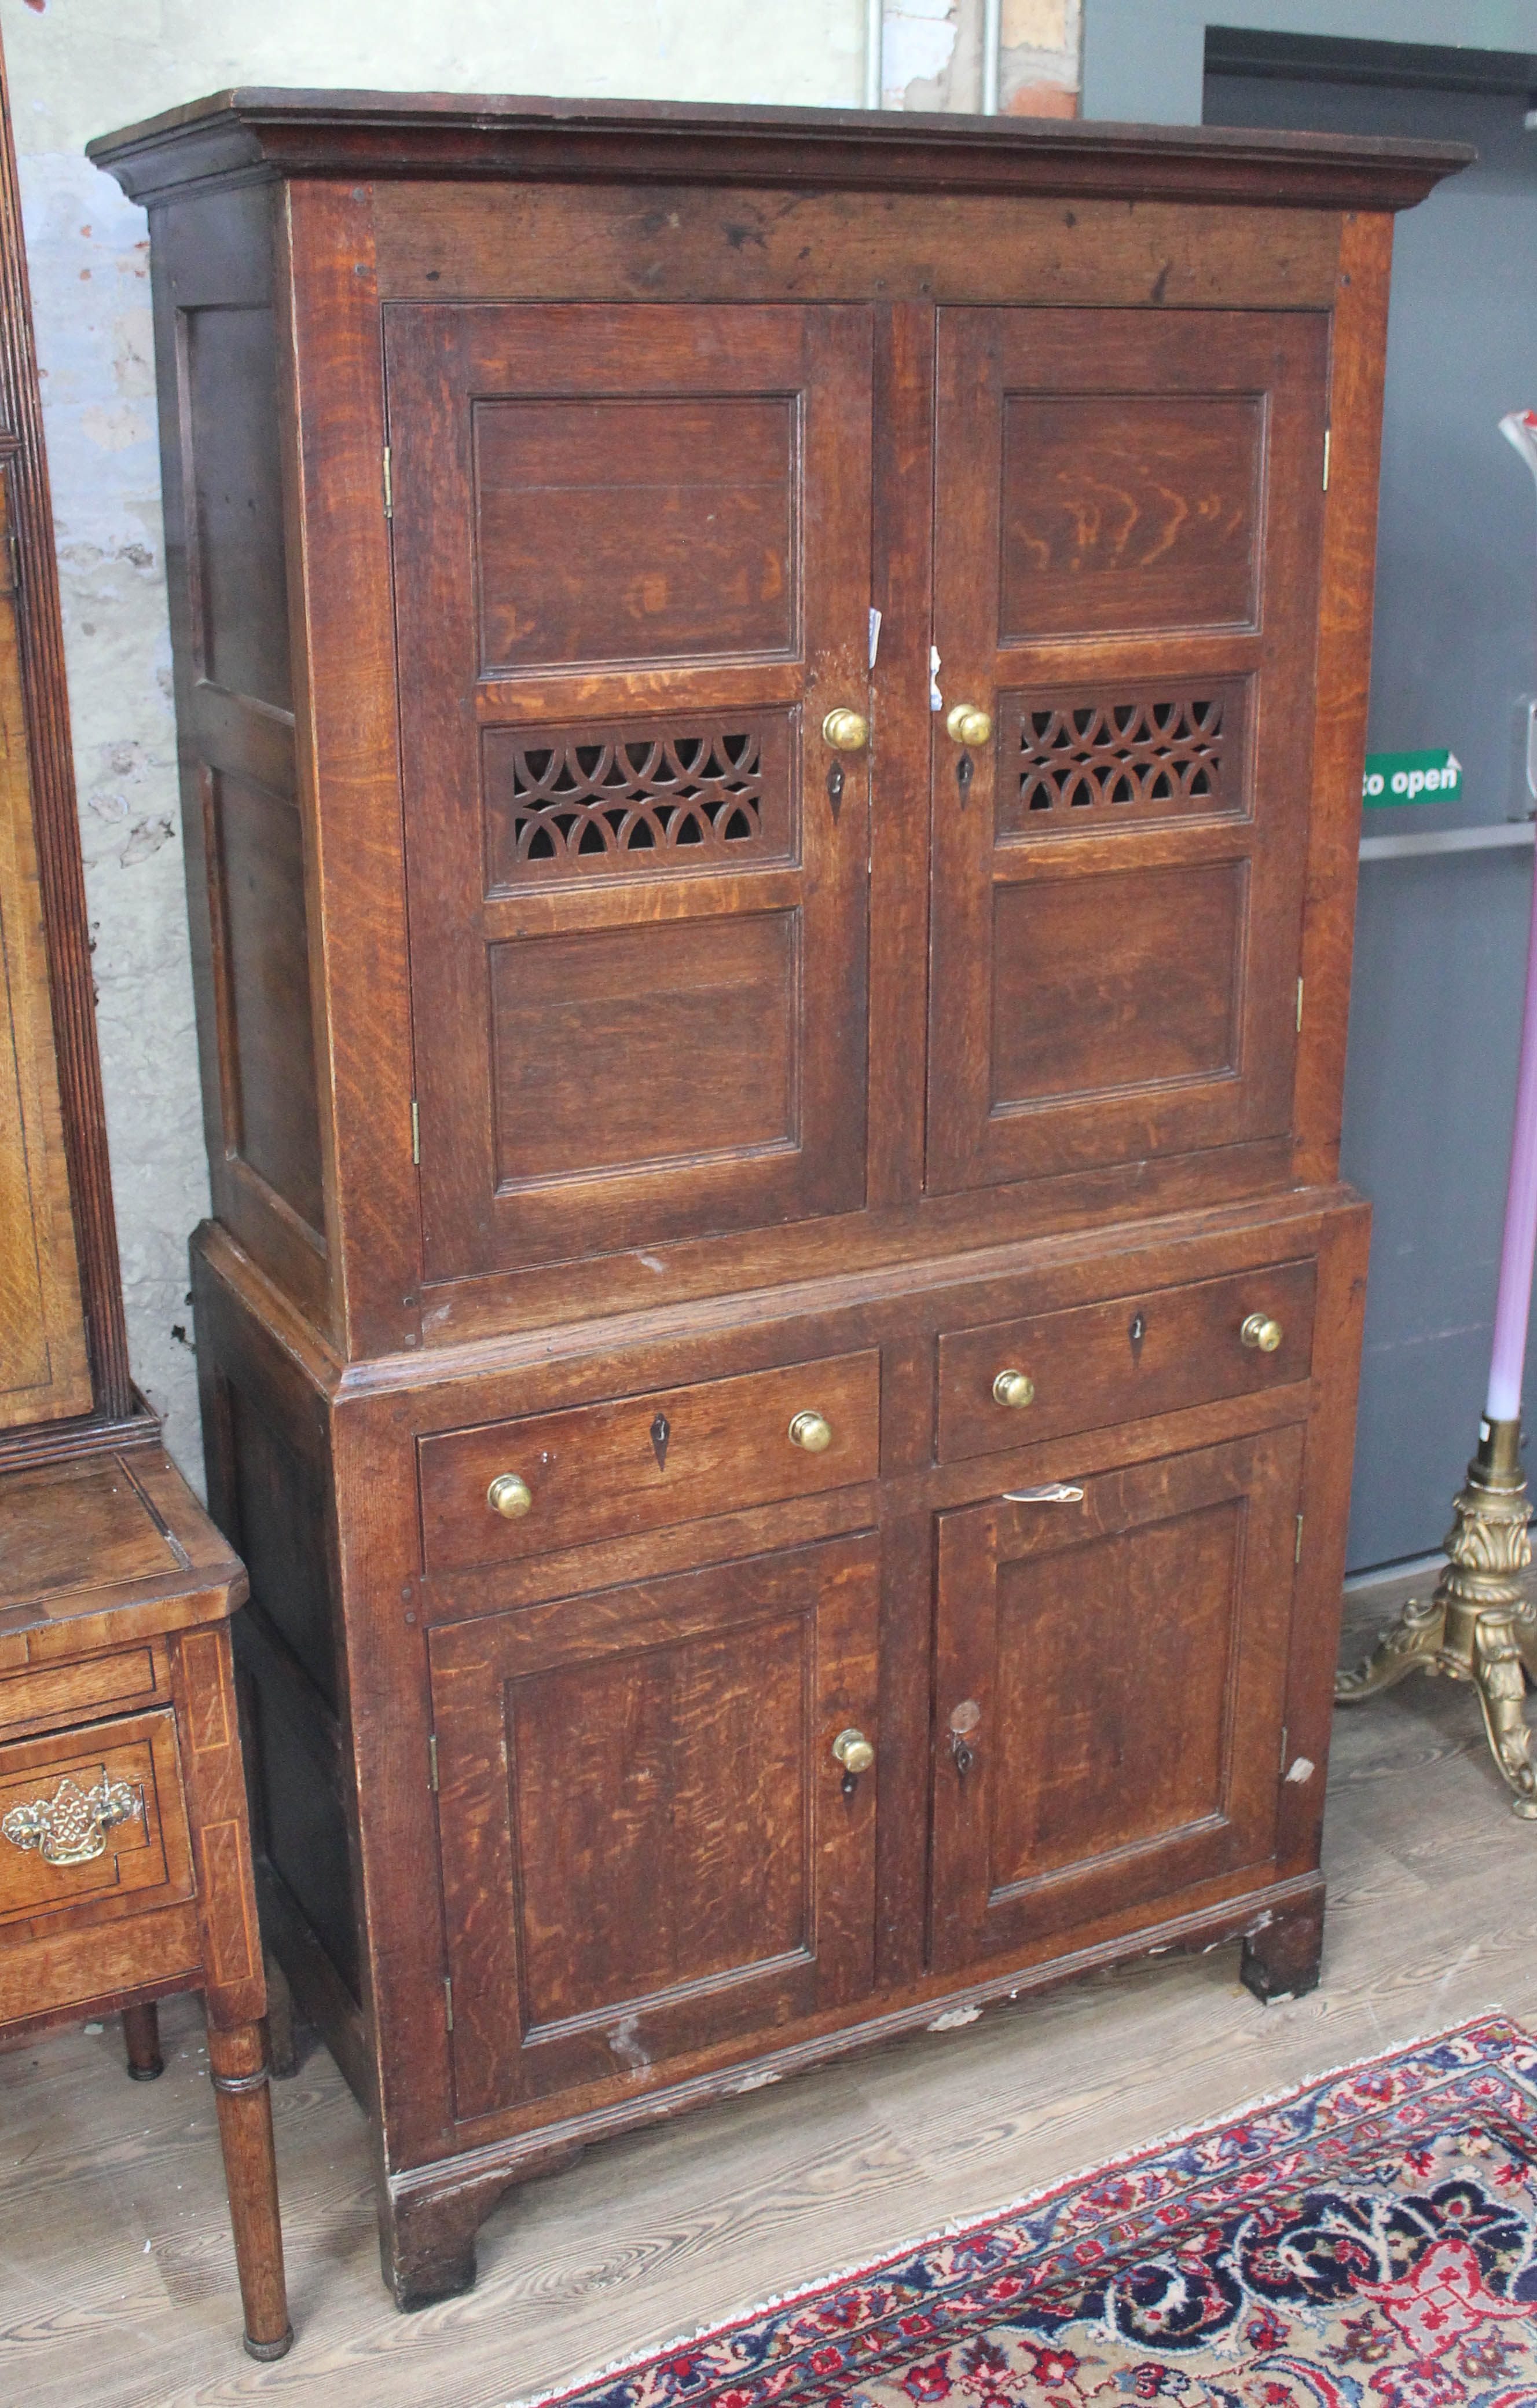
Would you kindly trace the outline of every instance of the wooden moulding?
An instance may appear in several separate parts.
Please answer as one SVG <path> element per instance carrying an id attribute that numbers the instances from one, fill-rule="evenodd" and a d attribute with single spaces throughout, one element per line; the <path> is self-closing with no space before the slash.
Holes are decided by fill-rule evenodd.
<path id="1" fill-rule="evenodd" d="M 1332 208 L 1411 206 L 1473 155 L 1467 146 L 1314 135 L 925 115 L 449 94 L 416 94 L 241 88 L 208 96 L 92 142 L 88 155 L 115 174 L 132 197 L 143 202 L 188 182 L 254 174 L 395 176 L 413 174 L 636 179 L 980 191 L 1142 200 L 1156 197 Z"/>

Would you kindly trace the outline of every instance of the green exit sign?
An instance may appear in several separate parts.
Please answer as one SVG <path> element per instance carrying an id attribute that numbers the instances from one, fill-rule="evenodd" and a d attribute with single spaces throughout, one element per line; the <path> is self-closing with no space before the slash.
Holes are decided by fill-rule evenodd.
<path id="1" fill-rule="evenodd" d="M 1444 749 L 1367 755 L 1363 783 L 1363 802 L 1367 808 L 1400 808 L 1409 805 L 1461 798 L 1461 766 L 1454 753 Z"/>

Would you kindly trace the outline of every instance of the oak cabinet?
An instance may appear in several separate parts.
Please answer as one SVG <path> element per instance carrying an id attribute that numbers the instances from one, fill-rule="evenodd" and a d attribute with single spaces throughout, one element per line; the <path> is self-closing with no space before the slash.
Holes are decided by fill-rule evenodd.
<path id="1" fill-rule="evenodd" d="M 252 1579 L 243 1657 L 262 1790 L 263 1911 L 290 1976 L 378 2121 L 385 2272 L 404 2305 L 473 2280 L 475 2227 L 502 2190 L 597 2137 L 1124 1954 L 1236 1939 L 1261 1996 L 1316 1979 L 1323 1897 L 1318 1854 L 1367 1227 L 1337 1168 L 1390 219 L 1461 160 L 1453 148 L 824 113 L 237 92 L 93 146 L 151 215 L 170 580 L 214 1222 L 193 1250 L 211 1498 Z"/>

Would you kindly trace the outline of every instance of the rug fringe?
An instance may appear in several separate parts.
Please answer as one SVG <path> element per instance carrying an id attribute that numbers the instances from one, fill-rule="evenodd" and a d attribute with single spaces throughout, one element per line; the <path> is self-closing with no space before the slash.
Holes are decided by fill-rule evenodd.
<path id="1" fill-rule="evenodd" d="M 880 2254 L 877 2258 L 831 2271 L 783 2293 L 769 2295 L 739 2311 L 696 2324 L 663 2342 L 644 2345 L 554 2388 L 508 2399 L 501 2408 L 548 2408 L 738 2327 L 847 2284 L 860 2281 L 916 2253 L 1042 2205 L 1093 2175 L 1116 2172 L 1256 2114 L 1278 2108 L 1343 2077 L 1457 2036 L 1496 2027 L 1525 2041 L 1531 2037 L 1497 2002 L 1457 2023 L 1328 2068 L 1290 2086 L 1240 2101 L 1214 2115 L 1158 2134 L 1131 2150 L 1101 2159 L 992 2208 L 957 2217 Z"/>

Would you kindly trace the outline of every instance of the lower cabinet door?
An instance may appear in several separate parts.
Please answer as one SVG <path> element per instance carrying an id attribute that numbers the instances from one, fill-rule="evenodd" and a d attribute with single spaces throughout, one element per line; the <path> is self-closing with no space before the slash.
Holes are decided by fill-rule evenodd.
<path id="1" fill-rule="evenodd" d="M 955 1969 L 1263 1861 L 1273 1852 L 1302 1444 L 1301 1429 L 1286 1428 L 1068 1484 L 1065 1497 L 996 1501 L 940 1516 L 931 1951 L 937 1968 Z"/>
<path id="2" fill-rule="evenodd" d="M 440 1840 L 452 2000 L 455 2111 L 461 2120 L 618 2078 L 629 2082 L 717 2044 L 750 2043 L 797 2017 L 863 1996 L 873 1983 L 875 1767 L 850 1779 L 833 1746 L 846 1729 L 877 1742 L 878 1540 L 866 1534 L 447 1626 L 430 1640 Z"/>

